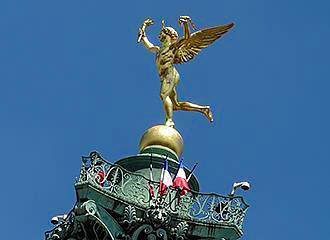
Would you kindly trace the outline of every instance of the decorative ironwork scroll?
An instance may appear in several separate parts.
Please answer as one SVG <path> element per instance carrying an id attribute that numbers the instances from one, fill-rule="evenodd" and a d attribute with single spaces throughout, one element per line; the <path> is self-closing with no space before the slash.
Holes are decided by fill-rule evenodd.
<path id="1" fill-rule="evenodd" d="M 67 217 L 58 224 L 52 230 L 45 232 L 45 240 L 62 240 L 66 239 L 73 240 L 93 239 L 100 240 L 115 240 L 115 239 L 111 232 L 100 218 L 96 203 L 92 199 L 81 204 L 76 204 L 73 210 L 69 213 Z"/>

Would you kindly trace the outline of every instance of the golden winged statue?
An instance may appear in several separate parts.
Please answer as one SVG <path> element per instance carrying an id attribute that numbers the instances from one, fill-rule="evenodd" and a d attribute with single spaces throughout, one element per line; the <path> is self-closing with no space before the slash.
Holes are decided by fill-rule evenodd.
<path id="1" fill-rule="evenodd" d="M 159 35 L 159 40 L 163 43 L 162 47 L 153 45 L 148 39 L 145 32 L 145 28 L 154 24 L 153 20 L 149 19 L 145 20 L 139 30 L 138 42 L 142 41 L 148 50 L 156 54 L 156 62 L 161 83 L 160 97 L 163 102 L 166 115 L 166 126 L 174 127 L 173 116 L 173 112 L 176 110 L 192 111 L 199 112 L 205 115 L 210 122 L 214 121 L 210 106 L 203 106 L 188 102 L 179 102 L 176 87 L 179 81 L 180 76 L 173 64 L 181 64 L 192 60 L 202 49 L 207 47 L 233 27 L 235 23 L 230 23 L 225 25 L 201 30 L 190 34 L 189 22 L 194 30 L 195 26 L 189 16 L 181 16 L 178 21 L 179 25 L 183 25 L 184 31 L 184 36 L 179 38 L 178 33 L 171 27 L 165 27 L 165 23 L 163 19 L 162 24 L 162 29 Z"/>

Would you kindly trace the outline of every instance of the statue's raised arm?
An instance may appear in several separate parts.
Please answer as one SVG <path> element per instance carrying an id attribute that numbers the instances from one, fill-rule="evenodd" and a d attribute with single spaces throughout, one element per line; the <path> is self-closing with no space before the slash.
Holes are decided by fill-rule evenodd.
<path id="1" fill-rule="evenodd" d="M 220 38 L 224 34 L 230 30 L 234 25 L 234 23 L 230 23 L 225 25 L 219 26 L 198 31 L 191 34 L 189 29 L 188 22 L 190 22 L 193 28 L 195 28 L 192 22 L 190 17 L 185 16 L 179 19 L 179 25 L 183 24 L 184 30 L 184 37 L 182 38 L 174 44 L 172 46 L 175 52 L 175 57 L 174 64 L 181 64 L 187 62 L 191 60 L 204 48 L 206 48 L 216 40 Z"/>
<path id="2" fill-rule="evenodd" d="M 159 47 L 152 44 L 148 39 L 146 35 L 145 29 L 150 26 L 154 24 L 154 22 L 153 20 L 148 18 L 148 19 L 145 20 L 139 30 L 138 39 L 138 44 L 142 39 L 142 41 L 148 50 L 152 52 L 156 52 L 160 49 Z"/>
<path id="3" fill-rule="evenodd" d="M 199 105 L 188 102 L 179 102 L 176 87 L 179 81 L 180 77 L 178 72 L 174 66 L 174 64 L 181 64 L 192 60 L 202 49 L 207 47 L 216 40 L 220 38 L 223 34 L 229 31 L 235 24 L 232 23 L 212 28 L 200 30 L 191 34 L 189 27 L 189 22 L 194 30 L 195 26 L 189 16 L 181 16 L 179 19 L 179 25 L 183 25 L 184 31 L 184 36 L 179 38 L 178 33 L 171 27 L 166 27 L 164 19 L 162 22 L 162 29 L 159 35 L 159 40 L 163 43 L 162 47 L 155 46 L 146 38 L 145 28 L 153 24 L 152 19 L 147 19 L 143 24 L 139 30 L 138 42 L 142 41 L 149 50 L 156 53 L 156 62 L 160 79 L 161 79 L 161 89 L 160 96 L 163 103 L 166 115 L 166 125 L 170 127 L 174 127 L 173 112 L 177 110 L 201 112 L 211 123 L 213 120 L 213 115 L 210 106 L 204 105 Z"/>

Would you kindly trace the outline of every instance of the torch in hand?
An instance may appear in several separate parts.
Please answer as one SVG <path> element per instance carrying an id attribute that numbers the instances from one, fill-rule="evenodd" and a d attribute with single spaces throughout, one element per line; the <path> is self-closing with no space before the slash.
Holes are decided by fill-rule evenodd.
<path id="1" fill-rule="evenodd" d="M 145 28 L 154 24 L 154 21 L 152 19 L 148 18 L 143 22 L 143 23 L 139 29 L 138 37 L 137 42 L 139 43 L 144 35 L 145 35 Z"/>

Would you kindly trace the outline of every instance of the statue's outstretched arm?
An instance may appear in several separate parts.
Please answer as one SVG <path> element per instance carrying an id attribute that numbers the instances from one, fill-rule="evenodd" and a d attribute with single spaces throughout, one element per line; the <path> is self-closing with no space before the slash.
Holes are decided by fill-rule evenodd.
<path id="1" fill-rule="evenodd" d="M 160 48 L 157 46 L 156 46 L 150 42 L 146 36 L 146 35 L 142 37 L 142 40 L 147 49 L 152 52 L 157 52 Z"/>
<path id="2" fill-rule="evenodd" d="M 192 22 L 191 18 L 188 16 L 180 16 L 179 20 L 178 21 L 179 25 L 183 24 L 184 30 L 184 39 L 187 40 L 190 38 L 190 31 L 188 23 L 189 21 L 190 23 L 191 24 L 193 29 L 195 29 L 195 25 Z"/>
<path id="3" fill-rule="evenodd" d="M 153 21 L 151 19 L 146 19 L 139 30 L 139 34 L 138 41 L 139 43 L 141 39 L 143 43 L 148 50 L 152 52 L 157 52 L 160 48 L 151 43 L 148 39 L 145 32 L 145 28 L 153 24 Z"/>

